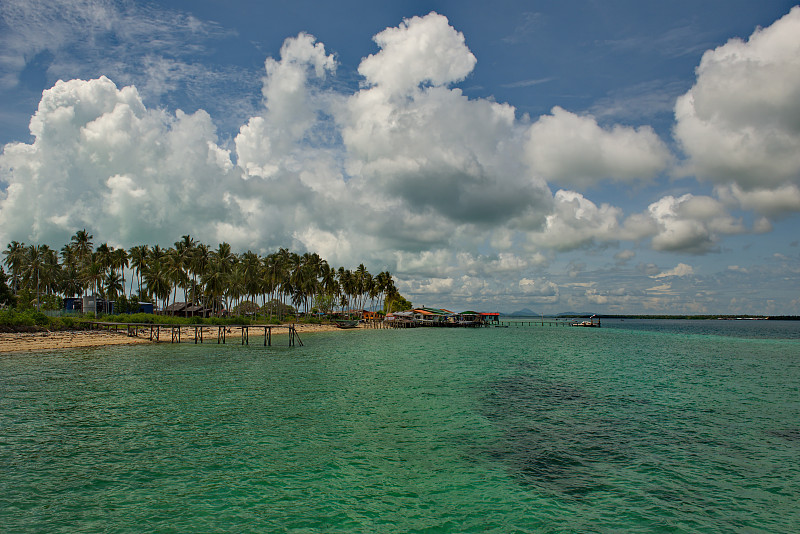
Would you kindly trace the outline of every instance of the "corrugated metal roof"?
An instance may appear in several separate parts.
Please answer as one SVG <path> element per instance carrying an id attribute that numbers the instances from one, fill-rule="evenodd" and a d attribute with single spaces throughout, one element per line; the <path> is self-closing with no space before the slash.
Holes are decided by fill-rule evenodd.
<path id="1" fill-rule="evenodd" d="M 418 308 L 413 311 L 420 313 L 424 315 L 453 315 L 453 312 L 445 309 L 427 308 Z"/>

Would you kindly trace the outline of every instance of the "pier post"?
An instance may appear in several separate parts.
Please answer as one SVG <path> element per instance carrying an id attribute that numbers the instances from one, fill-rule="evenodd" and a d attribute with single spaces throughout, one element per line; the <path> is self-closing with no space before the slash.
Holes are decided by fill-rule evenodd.
<path id="1" fill-rule="evenodd" d="M 299 335 L 296 330 L 294 325 L 290 325 L 289 330 L 289 346 L 295 346 L 295 342 L 298 342 L 300 346 L 303 346 L 302 340 L 301 340 Z"/>

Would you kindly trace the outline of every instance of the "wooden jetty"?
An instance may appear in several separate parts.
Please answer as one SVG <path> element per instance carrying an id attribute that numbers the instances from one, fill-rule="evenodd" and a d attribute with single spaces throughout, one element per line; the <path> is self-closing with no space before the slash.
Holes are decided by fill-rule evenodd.
<path id="1" fill-rule="evenodd" d="M 249 345 L 251 329 L 258 333 L 263 329 L 263 346 L 272 346 L 272 338 L 273 330 L 288 330 L 289 337 L 288 346 L 304 346 L 294 325 L 283 326 L 267 325 L 182 325 L 135 323 L 98 322 L 89 322 L 90 328 L 100 330 L 113 331 L 119 333 L 125 332 L 129 337 L 141 337 L 148 336 L 149 340 L 157 343 L 162 341 L 162 334 L 164 334 L 164 343 L 168 332 L 170 343 L 192 342 L 202 344 L 204 340 L 203 334 L 205 330 L 217 329 L 216 338 L 217 344 L 226 344 L 227 335 L 237 330 L 241 335 L 241 345 Z M 193 336 L 186 337 L 182 340 L 181 333 L 184 329 L 190 332 L 194 329 Z"/>
<path id="2" fill-rule="evenodd" d="M 498 321 L 495 326 L 500 327 L 526 327 L 537 326 L 560 327 L 575 326 L 570 320 L 559 320 L 552 318 L 546 318 L 539 320 L 513 321 Z M 599 326 L 599 322 L 595 324 Z"/>

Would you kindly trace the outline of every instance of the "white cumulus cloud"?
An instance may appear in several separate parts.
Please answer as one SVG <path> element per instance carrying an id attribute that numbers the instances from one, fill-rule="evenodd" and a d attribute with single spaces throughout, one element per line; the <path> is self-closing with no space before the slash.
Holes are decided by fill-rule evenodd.
<path id="1" fill-rule="evenodd" d="M 800 7 L 794 7 L 789 13 L 768 27 L 756 30 L 748 40 L 732 39 L 722 46 L 706 52 L 696 70 L 698 78 L 691 90 L 678 99 L 675 108 L 675 137 L 688 157 L 688 172 L 721 185 L 734 187 L 740 194 L 744 207 L 756 207 L 762 214 L 797 209 L 795 202 L 790 205 L 776 196 L 771 198 L 765 192 L 800 185 Z M 760 191 L 755 198 L 746 193 Z"/>
<path id="2" fill-rule="evenodd" d="M 616 125 L 609 129 L 602 128 L 593 117 L 574 114 L 556 106 L 549 115 L 542 116 L 531 126 L 526 147 L 527 157 L 532 169 L 549 181 L 572 187 L 587 187 L 604 180 L 626 182 L 638 179 L 651 179 L 666 168 L 671 159 L 670 152 L 650 126 L 644 126 L 637 129 L 620 125 Z"/>
<path id="3" fill-rule="evenodd" d="M 142 242 L 174 234 L 176 228 L 197 227 L 201 234 L 208 221 L 224 217 L 234 218 L 222 200 L 222 183 L 232 171 L 229 155 L 215 143 L 215 129 L 207 113 L 200 111 L 190 116 L 179 111 L 174 115 L 147 110 L 134 87 L 119 88 L 107 78 L 61 82 L 45 92 L 30 127 L 35 140 L 30 144 L 19 143 L 6 145 L 2 158 L 2 180 L 10 185 L 0 202 L 0 238 L 63 244 L 78 229 L 91 228 L 103 239 L 116 243 Z"/>
<path id="4" fill-rule="evenodd" d="M 560 250 L 569 250 L 589 245 L 597 241 L 612 241 L 622 237 L 622 231 L 620 227 L 619 220 L 622 214 L 621 210 L 608 204 L 603 204 L 599 206 L 581 194 L 573 191 L 560 190 L 555 193 L 552 211 L 546 218 L 545 226 L 542 230 L 528 233 L 528 240 L 538 246 Z"/>
<path id="5" fill-rule="evenodd" d="M 428 16 L 406 19 L 397 27 L 385 29 L 373 38 L 382 50 L 364 59 L 359 66 L 359 73 L 364 76 L 368 84 L 378 86 L 384 91 L 394 94 L 406 94 L 424 82 L 439 86 L 463 80 L 472 71 L 477 60 L 467 47 L 463 35 L 452 27 L 444 16 L 431 12 Z"/>
<path id="6" fill-rule="evenodd" d="M 720 236 L 743 233 L 745 229 L 742 222 L 729 215 L 721 202 L 711 197 L 686 194 L 680 197 L 666 196 L 649 206 L 647 214 L 656 225 L 656 231 L 652 239 L 652 247 L 657 250 L 668 251 L 678 251 L 696 254 L 707 252 L 717 244 Z"/>
<path id="7" fill-rule="evenodd" d="M 673 277 L 685 277 L 694 274 L 694 270 L 692 266 L 683 263 L 679 263 L 676 267 L 652 276 L 650 277 L 656 279 L 660 278 Z M 666 286 L 667 288 L 670 286 Z"/>

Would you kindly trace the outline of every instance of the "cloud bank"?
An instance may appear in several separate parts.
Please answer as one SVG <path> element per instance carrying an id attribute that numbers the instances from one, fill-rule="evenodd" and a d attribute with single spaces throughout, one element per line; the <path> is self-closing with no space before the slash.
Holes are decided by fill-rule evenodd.
<path id="1" fill-rule="evenodd" d="M 747 42 L 735 39 L 703 56 L 694 86 L 676 102 L 674 136 L 683 154 L 674 154 L 648 125 L 601 124 L 595 117 L 554 107 L 550 114 L 532 120 L 507 103 L 467 98 L 456 85 L 468 78 L 477 63 L 463 36 L 439 13 L 410 19 L 373 37 L 380 50 L 360 61 L 361 87 L 347 94 L 324 82 L 337 74 L 335 55 L 308 33 L 286 39 L 278 57 L 265 59 L 260 108 L 242 124 L 232 142 L 220 141 L 209 113 L 148 108 L 135 85 L 119 86 L 108 77 L 62 81 L 45 91 L 29 126 L 33 142 L 6 144 L 0 159 L 0 240 L 64 244 L 77 229 L 88 228 L 97 241 L 124 247 L 140 243 L 170 243 L 186 232 L 207 243 L 227 241 L 240 250 L 271 251 L 281 246 L 316 251 L 335 264 L 367 263 L 371 269 L 389 269 L 398 276 L 402 290 L 431 294 L 449 293 L 466 302 L 522 293 L 532 302 L 558 303 L 560 287 L 542 276 L 541 268 L 562 251 L 623 244 L 698 255 L 716 250 L 723 236 L 768 229 L 770 220 L 800 211 L 800 7 L 772 25 L 756 31 Z M 654 187 L 670 173 L 680 172 L 714 183 L 714 195 L 665 195 L 631 214 L 608 202 L 596 202 L 586 196 L 608 184 L 637 184 Z M 735 211 L 751 212 L 763 218 L 750 228 Z M 592 301 L 630 299 L 591 290 Z M 623 263 L 635 255 L 627 250 L 617 258 Z"/>

